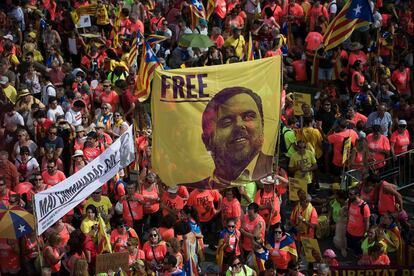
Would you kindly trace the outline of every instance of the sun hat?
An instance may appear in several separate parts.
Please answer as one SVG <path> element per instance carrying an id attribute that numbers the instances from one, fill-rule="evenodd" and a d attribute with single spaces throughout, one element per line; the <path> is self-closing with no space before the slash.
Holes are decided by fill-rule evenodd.
<path id="1" fill-rule="evenodd" d="M 169 187 L 167 190 L 168 193 L 173 193 L 174 194 L 178 192 L 178 187 L 176 186 L 171 186 L 173 187 Z"/>
<path id="2" fill-rule="evenodd" d="M 82 150 L 77 150 L 73 153 L 75 154 L 71 157 L 75 157 L 82 156 L 84 155 Z"/>

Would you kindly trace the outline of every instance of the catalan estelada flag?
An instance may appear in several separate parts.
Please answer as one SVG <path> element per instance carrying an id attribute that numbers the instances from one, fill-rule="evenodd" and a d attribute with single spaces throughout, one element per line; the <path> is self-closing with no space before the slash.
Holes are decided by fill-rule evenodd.
<path id="1" fill-rule="evenodd" d="M 203 5 L 201 1 L 199 0 L 191 0 L 190 11 L 191 9 L 191 27 L 193 28 L 197 27 L 200 18 L 201 19 L 206 19 L 206 13 Z"/>
<path id="2" fill-rule="evenodd" d="M 112 253 L 112 250 L 109 236 L 106 232 L 106 225 L 102 217 L 100 215 L 98 218 L 99 225 L 98 223 L 98 252 L 99 254 L 106 253 Z"/>
<path id="3" fill-rule="evenodd" d="M 368 0 L 349 0 L 345 5 L 340 12 L 332 21 L 329 25 L 324 35 L 323 43 L 325 50 L 328 50 L 334 48 L 339 45 L 347 39 L 352 33 L 355 28 L 359 28 L 368 25 L 373 21 L 373 16 Z"/>
<path id="4" fill-rule="evenodd" d="M 134 65 L 136 61 L 138 54 L 138 50 L 140 43 L 141 45 L 142 35 L 141 33 L 138 29 L 137 35 L 134 39 L 132 44 L 131 47 L 128 58 L 128 66 L 130 67 Z"/>
<path id="5" fill-rule="evenodd" d="M 147 36 L 145 40 L 145 41 L 151 45 L 157 44 L 162 42 L 163 41 L 164 41 L 168 38 L 165 36 L 160 35 L 152 34 L 148 36 Z"/>
<path id="6" fill-rule="evenodd" d="M 247 61 L 251 61 L 254 60 L 254 55 L 253 42 L 251 32 L 249 32 L 248 48 L 247 53 Z"/>
<path id="7" fill-rule="evenodd" d="M 145 41 L 143 46 L 140 64 L 139 70 L 136 79 L 136 88 L 135 95 L 141 103 L 146 100 L 150 94 L 151 84 L 154 74 L 156 67 L 162 66 L 152 49 L 149 43 Z"/>

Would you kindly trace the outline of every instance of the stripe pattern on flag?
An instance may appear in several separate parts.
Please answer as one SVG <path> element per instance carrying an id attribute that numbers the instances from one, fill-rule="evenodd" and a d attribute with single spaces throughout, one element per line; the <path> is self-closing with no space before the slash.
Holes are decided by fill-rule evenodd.
<path id="1" fill-rule="evenodd" d="M 372 12 L 369 5 L 368 0 L 349 0 L 340 12 L 332 21 L 329 25 L 325 33 L 323 38 L 325 50 L 329 50 L 336 47 L 349 38 L 355 28 L 358 28 L 369 25 L 373 20 Z"/>
<path id="2" fill-rule="evenodd" d="M 145 40 L 144 45 L 142 52 L 139 71 L 136 78 L 136 86 L 135 95 L 141 103 L 149 97 L 150 93 L 150 87 L 156 68 L 162 66 L 152 49 L 149 43 Z"/>

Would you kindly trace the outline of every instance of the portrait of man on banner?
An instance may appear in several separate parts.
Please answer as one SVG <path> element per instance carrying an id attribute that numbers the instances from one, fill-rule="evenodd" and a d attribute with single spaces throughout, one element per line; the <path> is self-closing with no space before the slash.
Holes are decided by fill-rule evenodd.
<path id="1" fill-rule="evenodd" d="M 279 124 L 281 85 L 280 78 L 277 77 L 281 69 L 281 59 L 277 57 L 242 63 L 170 70 L 156 70 L 154 77 L 153 90 L 160 93 L 152 93 L 151 104 L 153 125 L 152 158 L 153 169 L 167 186 L 184 184 L 194 188 L 211 189 L 222 189 L 231 186 L 237 186 L 261 179 L 272 173 L 272 166 Z"/>
<path id="2" fill-rule="evenodd" d="M 202 139 L 207 151 L 211 154 L 215 167 L 214 171 L 212 175 L 198 182 L 188 184 L 195 187 L 211 187 L 217 188 L 230 185 L 234 183 L 241 183 L 264 177 L 271 171 L 273 156 L 264 154 L 262 150 L 264 138 L 264 117 L 261 97 L 250 89 L 243 87 L 230 87 L 222 90 L 215 95 L 208 103 L 202 115 Z"/>

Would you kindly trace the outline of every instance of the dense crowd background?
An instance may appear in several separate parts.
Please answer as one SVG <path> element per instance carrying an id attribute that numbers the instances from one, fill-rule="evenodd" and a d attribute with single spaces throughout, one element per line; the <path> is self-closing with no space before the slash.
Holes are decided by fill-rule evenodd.
<path id="1" fill-rule="evenodd" d="M 203 3 L 210 18 L 192 20 L 191 1 L 135 0 L 5 0 L 0 2 L 0 201 L 7 206 L 20 205 L 31 212 L 33 195 L 55 185 L 76 172 L 98 156 L 132 124 L 136 125 L 136 144 L 137 162 L 122 171 L 39 237 L 34 232 L 18 240 L 0 238 L 0 275 L 39 275 L 41 271 L 45 275 L 94 275 L 96 256 L 102 253 L 98 239 L 98 216 L 106 222 L 113 252 L 129 252 L 130 275 L 298 275 L 307 274 L 328 275 L 331 266 L 339 266 L 337 255 L 347 256 L 361 265 L 406 265 L 408 248 L 413 243 L 408 214 L 404 210 L 403 198 L 396 188 L 395 178 L 382 178 L 382 172 L 397 161 L 404 165 L 399 170 L 412 170 L 413 164 L 408 151 L 414 148 L 413 47 L 414 26 L 413 15 L 414 1 L 402 0 L 397 1 L 385 0 L 369 1 L 375 20 L 368 26 L 355 30 L 350 38 L 336 48 L 325 52 L 321 46 L 324 31 L 345 4 L 345 0 L 316 1 L 272 0 L 217 0 Z M 273 174 L 243 187 L 220 191 L 214 190 L 191 189 L 181 185 L 167 188 L 151 169 L 151 123 L 148 102 L 140 103 L 136 95 L 135 82 L 140 62 L 129 63 L 128 58 L 138 32 L 146 36 L 151 34 L 165 37 L 152 48 L 165 70 L 179 68 L 243 62 L 248 59 L 250 35 L 254 59 L 281 55 L 283 59 L 282 121 L 279 152 Z M 305 261 L 301 238 L 333 239 L 332 248 L 320 253 L 313 251 L 315 262 Z M 289 93 L 288 84 L 308 84 L 312 81 L 314 86 L 306 86 L 312 95 L 312 104 L 302 104 L 300 117 L 294 111 L 294 95 Z M 216 45 L 208 48 L 189 48 L 179 42 L 183 33 L 208 35 Z M 96 4 L 89 28 L 75 28 L 72 10 Z M 288 177 L 303 179 L 308 185 L 308 193 L 299 189 L 297 202 L 288 201 Z M 344 190 L 340 177 L 347 169 L 355 169 L 357 182 Z M 347 162 L 343 163 L 344 139 L 351 138 L 352 147 Z M 319 186 L 323 178 L 329 185 L 329 196 L 323 196 Z M 43 256 L 43 269 L 38 266 L 39 255 Z"/>

